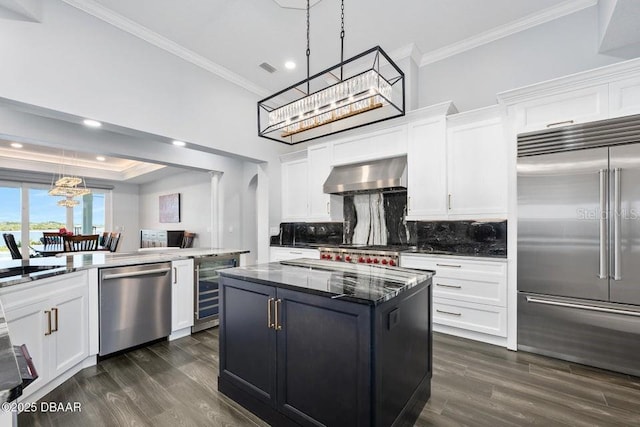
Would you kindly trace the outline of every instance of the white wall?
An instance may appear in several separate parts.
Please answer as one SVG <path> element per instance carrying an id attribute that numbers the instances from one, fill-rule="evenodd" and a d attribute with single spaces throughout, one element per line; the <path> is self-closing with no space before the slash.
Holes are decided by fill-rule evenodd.
<path id="1" fill-rule="evenodd" d="M 521 32 L 420 68 L 420 106 L 426 106 L 452 99 L 460 112 L 496 104 L 496 93 L 618 62 L 623 59 L 598 53 L 599 41 L 598 16 L 598 7 L 592 7 L 576 13 Z"/>
<path id="2" fill-rule="evenodd" d="M 239 156 L 259 162 L 268 162 L 268 188 L 260 189 L 269 193 L 268 224 L 276 227 L 280 220 L 280 200 L 279 155 L 290 150 L 289 146 L 257 137 L 256 122 L 256 104 L 258 96 L 60 1 L 45 1 L 43 7 L 41 23 L 7 20 L 0 21 L 0 51 L 2 55 L 0 70 L 0 97 L 76 116 L 93 118 L 107 123 L 193 143 L 222 154 Z M 158 146 L 160 151 L 167 151 L 165 142 L 147 141 Z M 268 240 L 268 227 L 263 226 L 259 231 Z M 224 224 L 227 231 L 238 224 Z M 227 221 L 234 221 L 235 217 L 226 215 Z M 232 232 L 227 232 L 232 242 L 235 237 Z"/>
<path id="3" fill-rule="evenodd" d="M 211 224 L 211 175 L 206 172 L 185 171 L 181 173 L 149 183 L 140 185 L 138 211 L 139 209 L 139 229 L 147 229 L 185 230 L 197 233 L 193 247 L 212 247 Z M 243 162 L 228 158 L 228 163 L 220 180 L 220 203 L 222 207 L 222 246 L 228 248 L 241 248 L 245 250 L 243 234 L 243 212 L 242 208 L 246 194 L 242 179 L 244 167 Z M 180 193 L 181 201 L 181 219 L 179 223 L 159 223 L 159 196 L 173 193 Z M 249 236 L 248 241 L 254 241 L 252 247 L 245 249 L 255 249 L 256 235 Z"/>

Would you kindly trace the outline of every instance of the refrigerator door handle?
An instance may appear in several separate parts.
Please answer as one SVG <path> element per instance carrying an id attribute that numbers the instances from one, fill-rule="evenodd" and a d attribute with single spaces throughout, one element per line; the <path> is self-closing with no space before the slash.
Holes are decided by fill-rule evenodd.
<path id="1" fill-rule="evenodd" d="M 614 253 L 613 262 L 613 280 L 621 280 L 621 220 L 621 168 L 613 168 L 614 191 L 613 226 L 613 249 Z"/>
<path id="2" fill-rule="evenodd" d="M 599 223 L 599 243 L 600 245 L 599 252 L 600 257 L 599 272 L 598 278 L 602 279 L 607 279 L 609 274 L 608 269 L 607 238 L 607 214 L 606 216 L 607 208 L 607 169 L 599 169 L 599 182 L 600 186 L 599 197 L 600 208 Z"/>
<path id="3" fill-rule="evenodd" d="M 635 311 L 623 309 L 618 309 L 586 304 L 560 301 L 538 297 L 526 296 L 526 303 L 535 303 L 545 305 L 557 306 L 571 308 L 615 314 L 632 316 L 636 317 L 640 317 L 640 311 Z"/>

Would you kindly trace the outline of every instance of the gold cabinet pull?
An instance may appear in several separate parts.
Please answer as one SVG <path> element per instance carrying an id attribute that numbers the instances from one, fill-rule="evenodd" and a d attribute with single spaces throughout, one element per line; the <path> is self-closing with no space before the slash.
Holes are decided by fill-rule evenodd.
<path id="1" fill-rule="evenodd" d="M 461 313 L 447 311 L 436 309 L 437 312 L 440 313 L 456 316 L 460 316 L 463 314 Z"/>
<path id="2" fill-rule="evenodd" d="M 51 332 L 57 332 L 58 330 L 58 323 L 59 312 L 58 308 L 52 308 L 51 311 L 55 315 L 54 326 L 52 330 L 51 328 Z"/>
<path id="3" fill-rule="evenodd" d="M 44 336 L 51 335 L 52 331 L 52 322 L 51 311 L 47 310 L 45 310 L 45 312 L 47 315 L 47 320 L 48 328 L 47 332 L 45 332 Z"/>
<path id="4" fill-rule="evenodd" d="M 565 120 L 567 121 L 563 121 L 552 123 L 547 124 L 546 127 L 549 128 L 557 126 L 572 124 L 574 123 L 574 120 Z"/>
<path id="5" fill-rule="evenodd" d="M 272 305 L 274 301 L 274 298 L 269 298 L 268 301 L 268 311 L 267 309 L 268 318 L 267 320 L 268 328 L 275 328 L 275 325 L 273 321 L 272 312 Z"/>
<path id="6" fill-rule="evenodd" d="M 436 283 L 436 286 L 441 287 L 457 289 L 461 289 L 462 287 L 463 286 L 457 285 L 450 285 L 446 284 Z"/>
<path id="7" fill-rule="evenodd" d="M 460 265 L 452 264 L 436 263 L 436 266 L 444 267 L 457 268 L 461 268 L 462 266 Z"/>
<path id="8" fill-rule="evenodd" d="M 281 303 L 281 299 L 277 299 L 278 300 L 275 300 L 274 308 L 275 306 L 274 312 L 275 322 L 274 326 L 275 330 L 281 330 L 282 326 L 279 321 L 279 308 Z"/>

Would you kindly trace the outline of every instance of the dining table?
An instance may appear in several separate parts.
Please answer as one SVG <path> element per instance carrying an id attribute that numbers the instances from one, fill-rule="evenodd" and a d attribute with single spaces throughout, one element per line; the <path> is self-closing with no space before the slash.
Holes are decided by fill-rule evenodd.
<path id="1" fill-rule="evenodd" d="M 30 245 L 31 249 L 41 256 L 46 257 L 53 256 L 70 251 L 65 251 L 64 244 L 50 244 L 34 245 Z M 109 248 L 100 246 L 95 251 L 105 251 Z"/>

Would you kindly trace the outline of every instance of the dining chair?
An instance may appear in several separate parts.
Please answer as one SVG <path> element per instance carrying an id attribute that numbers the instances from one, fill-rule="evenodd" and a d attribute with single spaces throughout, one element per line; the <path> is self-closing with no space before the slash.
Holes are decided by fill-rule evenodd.
<path id="1" fill-rule="evenodd" d="M 42 240 L 43 244 L 48 245 L 57 245 L 62 244 L 62 236 L 57 232 L 43 232 L 43 238 Z"/>
<path id="2" fill-rule="evenodd" d="M 107 232 L 103 232 L 99 240 L 99 246 L 100 246 L 102 250 L 108 250 L 109 248 L 110 239 L 111 233 Z"/>
<path id="3" fill-rule="evenodd" d="M 13 234 L 7 233 L 3 233 L 3 237 L 6 245 L 9 250 L 12 257 L 12 259 L 20 259 L 23 257 L 22 256 L 16 242 L 14 237 Z"/>
<path id="4" fill-rule="evenodd" d="M 65 252 L 93 251 L 98 250 L 98 244 L 99 234 L 93 235 L 81 235 L 65 236 L 63 237 L 64 247 Z"/>
<path id="5" fill-rule="evenodd" d="M 194 239 L 196 235 L 196 233 L 189 232 L 185 232 L 180 246 L 182 248 L 191 248 L 193 247 Z"/>
<path id="6" fill-rule="evenodd" d="M 112 232 L 114 233 L 110 233 L 109 240 L 108 248 L 110 252 L 116 252 L 119 242 L 121 235 L 121 233 L 120 233 Z"/>

